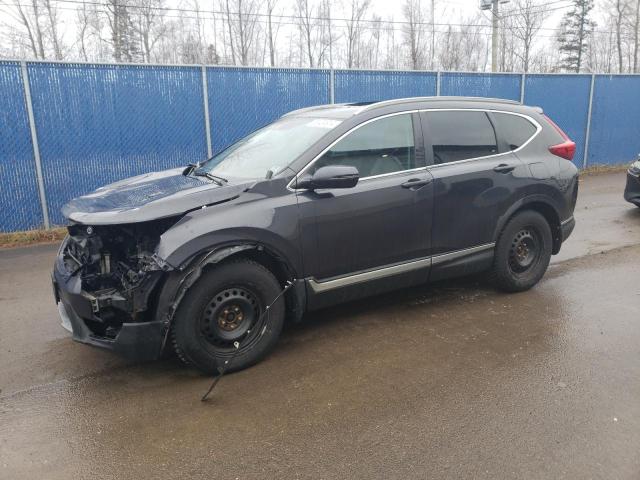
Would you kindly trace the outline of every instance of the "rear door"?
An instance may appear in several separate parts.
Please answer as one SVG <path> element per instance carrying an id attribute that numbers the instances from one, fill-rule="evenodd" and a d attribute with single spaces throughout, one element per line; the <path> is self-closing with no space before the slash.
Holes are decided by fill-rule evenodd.
<path id="1" fill-rule="evenodd" d="M 421 113 L 425 130 L 425 144 L 428 169 L 434 179 L 434 204 L 432 246 L 435 255 L 488 245 L 492 243 L 498 220 L 517 199 L 519 188 L 528 182 L 528 171 L 525 166 L 497 134 L 492 112 L 479 110 L 430 110 Z M 508 114 L 507 122 L 522 118 Z"/>

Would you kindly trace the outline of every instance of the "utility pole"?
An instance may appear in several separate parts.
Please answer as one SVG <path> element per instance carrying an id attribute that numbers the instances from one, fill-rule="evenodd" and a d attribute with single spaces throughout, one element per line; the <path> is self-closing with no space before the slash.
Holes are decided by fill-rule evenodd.
<path id="1" fill-rule="evenodd" d="M 498 68 L 498 57 L 499 35 L 499 0 L 492 0 L 492 57 L 491 66 L 492 72 L 497 72 Z"/>
<path id="2" fill-rule="evenodd" d="M 498 71 L 498 55 L 500 30 L 499 20 L 500 22 L 499 9 L 499 3 L 507 3 L 511 0 L 480 0 L 480 10 L 491 10 L 492 16 L 492 37 L 491 68 L 492 72 Z"/>

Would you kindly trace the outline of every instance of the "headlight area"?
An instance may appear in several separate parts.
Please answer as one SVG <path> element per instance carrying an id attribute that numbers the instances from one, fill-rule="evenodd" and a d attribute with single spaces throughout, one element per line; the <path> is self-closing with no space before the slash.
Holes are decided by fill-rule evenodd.
<path id="1" fill-rule="evenodd" d="M 67 278 L 67 282 L 74 283 L 76 292 L 86 299 L 90 308 L 85 309 L 82 319 L 91 332 L 95 335 L 109 339 L 116 338 L 123 324 L 149 321 L 155 300 L 156 287 L 163 275 L 163 263 L 155 257 L 154 252 L 162 233 L 171 227 L 179 219 L 170 218 L 135 224 L 96 226 L 75 224 L 68 227 L 69 236 L 61 248 L 58 259 L 59 268 Z"/>

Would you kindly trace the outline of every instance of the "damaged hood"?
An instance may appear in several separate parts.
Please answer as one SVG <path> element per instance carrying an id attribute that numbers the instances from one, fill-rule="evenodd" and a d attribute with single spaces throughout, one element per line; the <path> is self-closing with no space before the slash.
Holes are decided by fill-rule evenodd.
<path id="1" fill-rule="evenodd" d="M 74 222 L 93 225 L 134 223 L 148 221 L 178 215 L 203 206 L 224 202 L 237 197 L 255 182 L 250 182 L 231 184 L 220 186 L 203 177 L 183 176 L 184 167 L 174 169 L 150 173 L 123 180 L 100 188 L 89 194 L 74 199 L 62 207 L 64 217 Z"/>

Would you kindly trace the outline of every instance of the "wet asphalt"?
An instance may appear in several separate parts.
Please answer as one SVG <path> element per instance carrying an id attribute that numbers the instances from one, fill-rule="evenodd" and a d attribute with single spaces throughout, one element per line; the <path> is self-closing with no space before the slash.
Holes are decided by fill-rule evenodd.
<path id="1" fill-rule="evenodd" d="M 0 479 L 81 479 L 390 478 L 563 478 L 640 479 L 640 210 L 622 201 L 623 173 L 584 177 L 576 210 L 577 228 L 541 283 L 529 292 L 509 295 L 497 293 L 476 277 L 407 290 L 314 313 L 306 324 L 288 328 L 276 351 L 259 366 L 223 378 L 208 403 L 199 402 L 210 381 L 172 359 L 135 366 L 109 353 L 73 342 L 59 324 L 48 280 L 56 246 L 44 246 L 0 251 Z"/>

